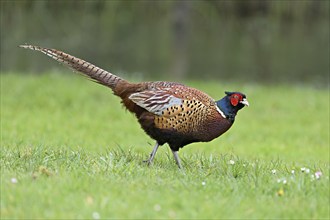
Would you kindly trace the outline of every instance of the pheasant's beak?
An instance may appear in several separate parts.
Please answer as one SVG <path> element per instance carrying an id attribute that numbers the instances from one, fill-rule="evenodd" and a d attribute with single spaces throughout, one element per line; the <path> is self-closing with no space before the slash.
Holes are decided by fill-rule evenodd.
<path id="1" fill-rule="evenodd" d="M 245 106 L 249 106 L 249 104 L 246 98 L 243 98 L 243 100 L 239 102 L 241 103 L 245 105 Z"/>

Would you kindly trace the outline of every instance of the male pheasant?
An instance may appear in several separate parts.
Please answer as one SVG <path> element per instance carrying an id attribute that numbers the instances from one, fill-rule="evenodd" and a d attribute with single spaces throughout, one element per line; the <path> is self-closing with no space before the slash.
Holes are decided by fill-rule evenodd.
<path id="1" fill-rule="evenodd" d="M 95 81 L 112 89 L 113 93 L 121 98 L 123 104 L 130 112 L 134 113 L 143 130 L 152 138 L 156 140 L 156 144 L 147 161 L 148 165 L 152 163 L 159 146 L 168 143 L 171 149 L 178 167 L 182 168 L 178 154 L 179 149 L 190 143 L 197 142 L 208 142 L 218 137 L 229 129 L 234 122 L 237 112 L 245 106 L 249 105 L 245 95 L 239 92 L 225 92 L 226 95 L 221 99 L 216 101 L 203 92 L 193 88 L 188 87 L 182 84 L 173 82 L 153 82 L 131 83 L 90 63 L 58 50 L 29 45 L 21 45 L 20 47 L 29 49 L 39 51 L 83 74 Z"/>

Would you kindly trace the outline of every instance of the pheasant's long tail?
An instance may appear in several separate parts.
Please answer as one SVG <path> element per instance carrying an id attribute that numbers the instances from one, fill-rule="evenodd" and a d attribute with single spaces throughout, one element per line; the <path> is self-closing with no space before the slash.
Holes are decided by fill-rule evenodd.
<path id="1" fill-rule="evenodd" d="M 125 81 L 125 80 L 117 76 L 98 67 L 90 63 L 78 58 L 58 50 L 54 49 L 44 48 L 39 46 L 27 45 L 20 45 L 19 47 L 23 48 L 28 49 L 39 51 L 45 54 L 61 63 L 62 63 L 79 72 L 87 76 L 93 80 L 99 83 L 109 87 L 114 91 L 117 84 L 121 81 Z"/>

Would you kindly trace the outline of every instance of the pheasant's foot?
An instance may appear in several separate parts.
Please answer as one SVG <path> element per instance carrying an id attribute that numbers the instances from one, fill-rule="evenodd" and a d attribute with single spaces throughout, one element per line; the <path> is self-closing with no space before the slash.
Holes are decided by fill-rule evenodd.
<path id="1" fill-rule="evenodd" d="M 159 147 L 159 145 L 157 141 L 151 153 L 150 152 L 150 156 L 149 159 L 142 161 L 145 162 L 148 164 L 149 167 L 152 163 L 154 158 Z"/>
<path id="2" fill-rule="evenodd" d="M 178 165 L 179 169 L 182 169 L 182 167 L 180 159 L 178 155 L 178 151 L 174 151 L 172 150 L 173 155 L 177 165 Z"/>

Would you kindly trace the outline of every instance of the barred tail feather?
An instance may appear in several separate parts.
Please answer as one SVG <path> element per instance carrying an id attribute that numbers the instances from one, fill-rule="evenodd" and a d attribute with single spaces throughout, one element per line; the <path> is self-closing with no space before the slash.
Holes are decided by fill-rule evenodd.
<path id="1" fill-rule="evenodd" d="M 94 65 L 90 63 L 78 58 L 58 50 L 54 49 L 44 48 L 39 46 L 27 45 L 20 45 L 19 47 L 23 48 L 28 49 L 39 51 L 56 60 L 59 62 L 64 64 L 79 72 L 80 72 L 94 80 L 99 83 L 109 87 L 113 90 L 114 90 L 119 81 L 124 81 L 123 79 Z"/>

